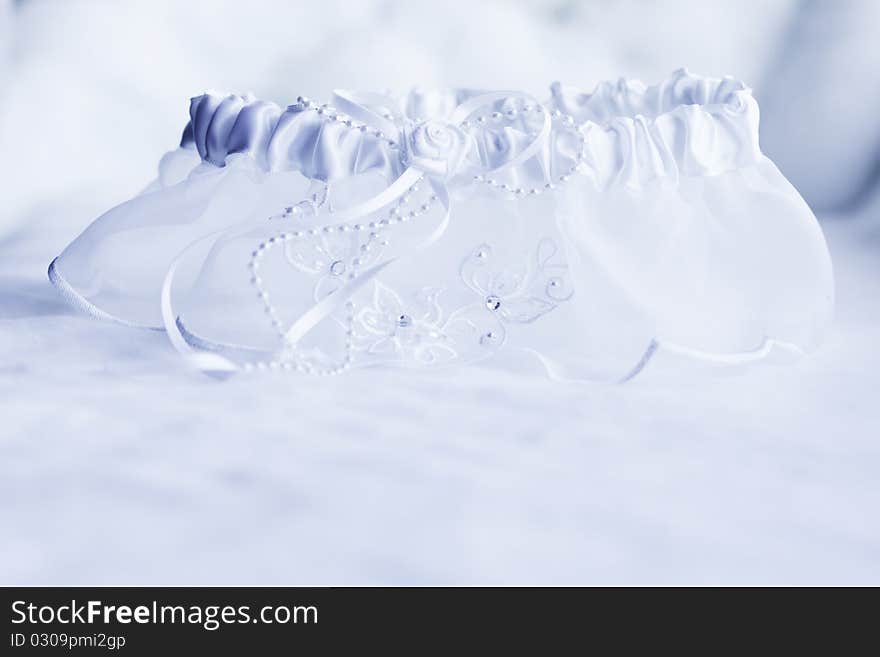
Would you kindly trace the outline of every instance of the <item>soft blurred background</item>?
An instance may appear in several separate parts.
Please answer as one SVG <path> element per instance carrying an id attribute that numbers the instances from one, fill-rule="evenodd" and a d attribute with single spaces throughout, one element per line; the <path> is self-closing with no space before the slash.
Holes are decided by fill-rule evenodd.
<path id="1" fill-rule="evenodd" d="M 0 520 L 0 582 L 67 583 L 880 582 L 880 532 L 877 525 L 880 420 L 875 405 L 880 239 L 880 3 L 873 0 L 523 0 L 519 2 L 460 0 L 185 1 L 173 0 L 0 0 Z M 246 92 L 284 104 L 301 94 L 324 99 L 333 88 L 402 89 L 414 85 L 524 89 L 543 97 L 553 79 L 590 89 L 600 80 L 625 76 L 656 82 L 680 66 L 708 76 L 732 75 L 751 84 L 762 108 L 761 144 L 823 220 L 837 271 L 839 316 L 834 334 L 821 354 L 797 367 L 699 383 L 586 390 L 489 374 L 354 378 L 343 383 L 231 383 L 219 388 L 185 373 L 163 340 L 72 316 L 44 281 L 46 264 L 99 213 L 139 191 L 154 176 L 159 156 L 176 145 L 187 118 L 188 99 L 206 89 Z"/>

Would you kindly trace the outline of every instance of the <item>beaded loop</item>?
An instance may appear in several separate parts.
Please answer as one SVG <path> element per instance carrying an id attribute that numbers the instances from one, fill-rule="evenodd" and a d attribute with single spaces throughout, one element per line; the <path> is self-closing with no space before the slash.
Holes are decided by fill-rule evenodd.
<path id="1" fill-rule="evenodd" d="M 357 278 L 363 259 L 377 244 L 388 245 L 383 235 L 395 226 L 406 223 L 430 211 L 439 200 L 434 192 L 421 201 L 412 200 L 420 190 L 421 177 L 397 201 L 380 220 L 344 222 L 281 232 L 262 241 L 252 253 L 248 266 L 251 273 L 250 280 L 269 320 L 277 334 L 284 340 L 287 330 L 259 275 L 261 260 L 279 244 L 312 238 L 325 234 L 352 232 L 362 236 L 355 256 L 334 260 L 330 263 L 326 275 L 351 281 Z M 578 130 L 572 117 L 557 110 L 550 111 L 541 105 L 523 102 L 516 106 L 509 106 L 503 111 L 492 111 L 469 117 L 458 124 L 462 130 L 533 116 L 540 117 L 547 111 L 555 128 L 577 135 L 579 147 L 575 162 L 567 171 L 540 187 L 515 187 L 490 177 L 475 174 L 473 181 L 508 194 L 514 198 L 539 195 L 556 189 L 558 185 L 566 183 L 586 160 L 586 136 Z M 322 375 L 340 374 L 352 366 L 352 333 L 356 304 L 350 299 L 345 302 L 346 347 L 342 361 L 331 367 L 319 367 L 304 360 L 296 351 L 296 345 L 286 343 L 278 360 L 251 362 L 243 367 L 247 371 L 279 369 Z M 383 141 L 391 148 L 398 148 L 398 144 L 381 131 L 338 111 L 328 104 L 318 104 L 300 95 L 295 106 L 304 111 L 314 111 L 325 122 L 343 124 L 346 128 L 370 134 Z M 326 201 L 326 192 L 323 198 L 307 200 L 284 208 L 281 213 L 270 217 L 300 220 L 320 213 Z M 491 295 L 485 299 L 485 307 L 496 312 L 502 304 L 498 297 Z M 481 346 L 498 343 L 498 336 L 490 331 L 480 338 Z M 397 320 L 398 327 L 407 328 L 413 321 L 407 314 L 401 314 Z"/>

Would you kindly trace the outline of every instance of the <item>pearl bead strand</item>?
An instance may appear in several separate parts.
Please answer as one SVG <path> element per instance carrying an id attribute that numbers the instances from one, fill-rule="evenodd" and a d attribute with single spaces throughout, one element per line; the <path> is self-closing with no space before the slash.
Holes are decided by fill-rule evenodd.
<path id="1" fill-rule="evenodd" d="M 372 128 L 366 124 L 356 121 L 351 117 L 339 112 L 334 108 L 328 104 L 318 104 L 311 100 L 303 96 L 299 96 L 296 103 L 293 107 L 306 111 L 313 111 L 319 115 L 324 121 L 331 123 L 338 123 L 350 129 L 356 130 L 374 137 L 385 142 L 390 148 L 398 148 L 397 142 L 380 130 Z"/>
<path id="2" fill-rule="evenodd" d="M 345 302 L 346 316 L 346 333 L 345 354 L 341 362 L 332 367 L 317 367 L 311 364 L 303 362 L 295 358 L 295 350 L 293 353 L 294 359 L 274 359 L 266 361 L 258 361 L 245 363 L 241 369 L 246 372 L 273 370 L 295 371 L 299 373 L 323 376 L 331 376 L 340 374 L 350 369 L 352 364 L 353 336 L 352 326 L 354 318 L 354 303 L 349 300 Z"/>
<path id="3" fill-rule="evenodd" d="M 439 198 L 433 192 L 417 208 L 406 210 L 420 190 L 421 177 L 407 191 L 388 212 L 386 217 L 380 220 L 363 223 L 343 223 L 301 230 L 285 231 L 265 240 L 252 252 L 248 267 L 251 272 L 251 284 L 256 288 L 257 294 L 276 332 L 283 338 L 287 333 L 275 307 L 271 304 L 269 296 L 259 275 L 260 261 L 274 247 L 289 241 L 339 232 L 367 233 L 365 241 L 359 246 L 359 253 L 348 262 L 351 269 L 348 275 L 349 280 L 356 278 L 358 268 L 362 263 L 362 257 L 372 249 L 374 244 L 381 236 L 382 232 L 395 225 L 406 223 L 428 212 Z M 349 299 L 346 303 L 346 354 L 343 363 L 333 368 L 318 368 L 287 360 L 262 361 L 245 365 L 245 370 L 262 369 L 294 369 L 299 372 L 319 374 L 338 374 L 351 366 L 351 342 L 354 317 L 354 303 Z M 273 215 L 270 219 L 292 215 L 289 207 L 279 215 Z M 339 261 L 331 263 L 331 274 L 335 274 L 332 269 Z"/>
<path id="4" fill-rule="evenodd" d="M 537 196 L 556 189 L 558 185 L 564 184 L 569 181 L 572 175 L 580 171 L 588 157 L 586 146 L 586 135 L 578 128 L 574 118 L 557 110 L 552 110 L 549 115 L 553 123 L 578 136 L 579 147 L 575 163 L 566 171 L 541 187 L 514 187 L 489 176 L 477 175 L 473 177 L 473 182 L 485 184 L 491 187 L 511 194 L 515 197 L 532 196 Z M 461 129 L 469 129 L 476 124 L 482 126 L 490 122 L 498 123 L 508 119 L 515 119 L 521 113 L 525 115 L 531 113 L 539 115 L 547 111 L 542 105 L 523 104 L 519 109 L 510 108 L 503 113 L 496 111 L 466 120 L 460 124 Z"/>

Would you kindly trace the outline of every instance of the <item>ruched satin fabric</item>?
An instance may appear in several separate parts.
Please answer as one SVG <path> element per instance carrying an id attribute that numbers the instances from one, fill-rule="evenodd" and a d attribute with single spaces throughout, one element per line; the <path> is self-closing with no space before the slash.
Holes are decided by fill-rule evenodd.
<path id="1" fill-rule="evenodd" d="M 186 149 L 195 148 L 201 159 L 222 168 L 228 156 L 241 153 L 253 159 L 255 167 L 266 172 L 295 171 L 310 179 L 333 182 L 372 171 L 391 181 L 401 173 L 406 154 L 389 145 L 389 140 L 376 137 L 371 130 L 352 129 L 341 122 L 326 121 L 324 116 L 300 104 L 292 105 L 283 110 L 278 105 L 248 96 L 207 92 L 190 100 L 190 120 L 183 132 L 180 147 Z M 501 127 L 486 126 L 475 136 L 469 136 L 464 159 L 472 165 L 459 172 L 465 178 L 480 170 L 496 168 L 514 157 L 532 141 L 523 125 Z M 407 110 L 405 115 L 413 121 L 444 119 L 462 102 L 480 95 L 479 91 L 451 90 L 415 90 L 398 103 Z M 551 149 L 547 150 L 520 171 L 512 171 L 504 180 L 512 184 L 522 184 L 524 169 L 543 184 L 552 176 Z M 402 149 L 406 146 L 403 133 L 385 135 L 397 139 Z M 378 113 L 388 110 L 367 104 L 367 108 Z M 502 102 L 497 109 L 503 113 L 507 107 Z M 555 157 L 565 157 L 556 152 Z"/>
<path id="2" fill-rule="evenodd" d="M 554 104 L 562 111 L 574 117 L 588 132 L 593 171 L 597 184 L 603 187 L 613 184 L 637 188 L 659 178 L 675 178 L 679 176 L 713 176 L 755 163 L 762 157 L 758 142 L 759 108 L 749 89 L 741 82 L 728 78 L 717 79 L 696 77 L 681 69 L 663 83 L 648 87 L 639 81 L 602 82 L 591 94 L 557 83 L 551 86 Z"/>
<path id="3" fill-rule="evenodd" d="M 320 115 L 299 105 L 293 105 L 283 110 L 274 103 L 257 100 L 251 96 L 226 95 L 209 92 L 192 99 L 190 105 L 190 122 L 185 128 L 181 142 L 183 148 L 194 147 L 204 161 L 222 167 L 230 154 L 245 154 L 254 159 L 256 167 L 271 172 L 295 171 L 310 179 L 332 181 L 367 172 L 377 172 L 390 179 L 401 172 L 399 155 L 390 148 L 387 142 L 366 131 L 352 130 L 340 123 L 323 121 Z"/>

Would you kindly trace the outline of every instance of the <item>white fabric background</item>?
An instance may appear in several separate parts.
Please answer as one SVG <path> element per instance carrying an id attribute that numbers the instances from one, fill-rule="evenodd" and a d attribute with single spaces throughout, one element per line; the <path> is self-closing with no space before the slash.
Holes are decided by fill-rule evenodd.
<path id="1" fill-rule="evenodd" d="M 304 92 L 318 97 L 334 86 L 403 86 L 414 82 L 540 89 L 554 77 L 588 87 L 598 79 L 623 75 L 657 79 L 682 64 L 702 73 L 762 80 L 797 9 L 793 2 L 763 3 L 760 17 L 735 2 L 611 3 L 340 3 L 338 8 L 268 3 L 129 3 L 29 1 L 0 10 L 2 55 L 0 280 L 0 583 L 296 584 L 440 583 L 879 583 L 880 502 L 877 326 L 880 314 L 877 291 L 880 199 L 824 222 L 837 276 L 838 319 L 823 350 L 792 367 L 668 380 L 655 370 L 627 387 L 570 386 L 479 369 L 434 373 L 363 373 L 335 379 L 245 378 L 219 383 L 188 372 L 161 334 L 132 331 L 72 315 L 45 280 L 45 265 L 98 213 L 129 196 L 154 175 L 156 161 L 180 136 L 189 96 L 207 87 L 244 91 L 285 102 Z M 865 139 L 852 140 L 851 149 L 869 148 Z"/>

